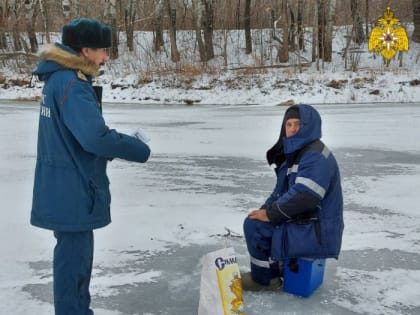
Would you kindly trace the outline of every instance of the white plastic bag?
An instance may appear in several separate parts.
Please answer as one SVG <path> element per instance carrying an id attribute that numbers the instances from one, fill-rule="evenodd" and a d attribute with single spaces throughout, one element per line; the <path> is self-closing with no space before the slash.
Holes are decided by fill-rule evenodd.
<path id="1" fill-rule="evenodd" d="M 245 315 L 242 293 L 242 284 L 240 276 L 239 266 L 233 248 L 226 248 L 206 254 L 203 258 L 202 272 L 201 276 L 200 295 L 198 315 Z"/>

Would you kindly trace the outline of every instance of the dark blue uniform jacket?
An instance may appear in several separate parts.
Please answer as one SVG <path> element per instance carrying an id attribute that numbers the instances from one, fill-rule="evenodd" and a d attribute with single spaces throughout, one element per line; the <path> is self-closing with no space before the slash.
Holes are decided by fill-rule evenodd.
<path id="1" fill-rule="evenodd" d="M 272 251 L 273 258 L 280 259 L 295 257 L 331 257 L 338 258 L 341 246 L 343 227 L 343 202 L 339 170 L 336 160 L 333 155 L 321 141 L 321 119 L 318 112 L 312 107 L 307 105 L 296 105 L 299 111 L 301 123 L 298 133 L 286 139 L 283 123 L 279 141 L 271 152 L 271 156 L 277 152 L 277 158 L 272 159 L 281 164 L 276 168 L 277 182 L 274 190 L 263 206 L 266 210 L 270 221 L 277 226 L 273 236 Z"/>
<path id="2" fill-rule="evenodd" d="M 98 68 L 87 63 L 72 50 L 59 44 L 47 48 L 35 72 L 40 80 L 45 81 L 40 108 L 37 153 L 31 216 L 31 223 L 36 226 L 57 231 L 84 231 L 102 227 L 110 223 L 110 198 L 109 181 L 106 174 L 107 161 L 116 158 L 145 163 L 150 154 L 150 149 L 146 144 L 136 138 L 120 133 L 107 127 L 102 116 L 99 99 L 92 86 L 92 78 L 97 72 Z"/>

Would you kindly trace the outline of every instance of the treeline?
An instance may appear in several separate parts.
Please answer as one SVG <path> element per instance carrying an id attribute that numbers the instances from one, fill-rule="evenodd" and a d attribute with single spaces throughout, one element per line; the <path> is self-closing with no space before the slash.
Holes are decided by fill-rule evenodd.
<path id="1" fill-rule="evenodd" d="M 311 45 L 313 61 L 321 59 L 327 62 L 331 61 L 333 32 L 333 26 L 350 24 L 352 28 L 347 40 L 355 45 L 360 45 L 367 40 L 371 28 L 389 4 L 402 23 L 414 23 L 414 30 L 412 40 L 420 42 L 420 0 L 402 0 L 398 1 L 378 0 L 347 0 L 343 1 L 329 0 L 152 0 L 101 0 L 97 1 L 83 0 L 0 0 L 0 53 L 14 52 L 37 53 L 39 44 L 36 34 L 40 32 L 44 34 L 47 42 L 51 42 L 49 32 L 59 32 L 64 23 L 78 17 L 95 17 L 111 25 L 113 30 L 113 44 L 110 58 L 117 59 L 121 31 L 125 34 L 124 39 L 129 50 L 134 48 L 134 32 L 140 30 L 153 32 L 153 49 L 156 54 L 164 47 L 164 31 L 169 35 L 170 43 L 171 60 L 176 63 L 181 60 L 177 45 L 177 30 L 191 30 L 195 32 L 195 39 L 201 61 L 205 62 L 214 58 L 213 31 L 218 30 L 243 30 L 245 53 L 250 54 L 253 50 L 252 29 L 272 29 L 271 38 L 278 50 L 278 62 L 287 62 L 291 51 L 300 53 L 308 40 L 316 45 Z M 309 27 L 314 31 L 309 35 L 303 31 Z"/>

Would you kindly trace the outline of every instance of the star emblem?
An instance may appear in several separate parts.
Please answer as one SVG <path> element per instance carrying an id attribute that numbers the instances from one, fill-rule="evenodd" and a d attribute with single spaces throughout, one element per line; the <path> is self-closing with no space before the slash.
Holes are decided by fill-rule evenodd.
<path id="1" fill-rule="evenodd" d="M 387 50 L 390 50 L 391 46 L 394 45 L 395 42 L 399 40 L 399 37 L 396 37 L 394 32 L 392 32 L 391 33 L 390 28 L 388 25 L 387 30 L 387 32 L 382 34 L 384 35 L 383 36 L 378 38 L 379 41 L 382 41 L 382 44 L 386 46 Z"/>

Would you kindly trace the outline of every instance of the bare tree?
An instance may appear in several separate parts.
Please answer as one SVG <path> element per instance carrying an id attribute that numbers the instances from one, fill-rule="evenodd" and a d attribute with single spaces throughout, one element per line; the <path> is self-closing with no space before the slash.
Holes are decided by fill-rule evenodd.
<path id="1" fill-rule="evenodd" d="M 304 50 L 304 37 L 303 18 L 303 12 L 302 14 L 303 8 L 303 0 L 298 0 L 297 7 L 297 32 L 298 42 L 297 40 L 299 50 Z"/>
<path id="2" fill-rule="evenodd" d="M 112 32 L 112 44 L 110 52 L 110 58 L 113 59 L 117 59 L 118 57 L 118 46 L 119 42 L 118 37 L 117 14 L 116 9 L 116 0 L 105 0 L 105 9 L 104 16 L 105 18 L 111 26 Z"/>
<path id="3" fill-rule="evenodd" d="M 184 29 L 188 28 L 188 24 L 187 17 L 189 10 L 189 9 L 191 6 L 191 0 L 183 0 L 182 3 L 182 14 L 180 14 L 180 18 L 181 22 L 180 24 L 182 29 Z"/>
<path id="4" fill-rule="evenodd" d="M 318 23 L 319 19 L 318 17 L 319 13 L 319 0 L 317 0 L 312 4 L 313 6 L 313 13 L 314 21 L 313 19 L 312 39 L 312 62 L 318 61 L 317 62 L 317 69 L 319 70 L 318 60 L 319 58 L 319 46 L 320 48 L 319 41 L 319 27 Z"/>
<path id="5" fill-rule="evenodd" d="M 7 11 L 3 3 L 0 3 L 0 49 L 4 49 L 7 48 L 6 28 L 7 22 L 6 16 L 5 12 Z"/>
<path id="6" fill-rule="evenodd" d="M 74 12 L 75 16 L 79 17 L 80 15 L 81 17 L 80 8 L 80 0 L 72 0 L 72 8 L 74 8 Z"/>
<path id="7" fill-rule="evenodd" d="M 64 16 L 66 21 L 69 21 L 71 18 L 71 1 L 69 0 L 62 0 L 62 8 Z"/>
<path id="8" fill-rule="evenodd" d="M 289 58 L 289 24 L 288 13 L 289 9 L 287 0 L 282 0 L 281 8 L 281 12 L 280 23 L 283 33 L 282 44 L 279 53 L 279 62 L 288 62 Z"/>
<path id="9" fill-rule="evenodd" d="M 36 0 L 25 0 L 25 11 L 26 25 L 28 36 L 28 37 L 30 44 L 30 51 L 33 53 L 37 52 L 38 48 L 38 43 L 35 30 L 35 24 L 37 12 L 38 5 L 38 1 Z"/>
<path id="10" fill-rule="evenodd" d="M 22 44 L 18 27 L 19 25 L 19 16 L 20 6 L 19 1 L 17 2 L 14 0 L 9 0 L 8 5 L 8 9 L 11 15 L 12 23 L 12 32 L 13 46 L 15 51 L 19 51 L 22 50 Z"/>
<path id="11" fill-rule="evenodd" d="M 326 8 L 328 0 L 318 0 L 318 29 L 319 27 L 318 34 L 318 40 L 319 50 L 318 48 L 319 57 L 323 60 L 325 60 L 325 56 L 326 34 Z"/>
<path id="12" fill-rule="evenodd" d="M 215 0 L 201 0 L 204 9 L 202 22 L 204 34 L 204 46 L 206 54 L 206 60 L 210 60 L 210 59 L 214 58 L 213 36 L 214 24 L 213 26 L 214 20 L 214 8 Z"/>
<path id="13" fill-rule="evenodd" d="M 171 60 L 174 62 L 179 62 L 180 60 L 180 55 L 177 47 L 176 34 L 176 4 L 176 0 L 166 0 L 167 11 L 169 18 L 169 34 L 171 45 Z"/>
<path id="14" fill-rule="evenodd" d="M 45 34 L 47 43 L 51 43 L 49 28 L 49 19 L 48 8 L 47 4 L 48 0 L 39 0 L 39 4 L 40 10 L 41 12 L 43 29 Z"/>
<path id="15" fill-rule="evenodd" d="M 326 23 L 324 39 L 324 45 L 323 60 L 327 62 L 331 62 L 332 60 L 332 52 L 333 32 L 334 20 L 336 9 L 336 0 L 329 0 L 329 4 L 325 7 Z"/>
<path id="16" fill-rule="evenodd" d="M 245 42 L 246 46 L 245 53 L 247 54 L 251 54 L 252 52 L 252 46 L 251 27 L 251 0 L 246 0 L 245 3 L 244 21 L 245 37 Z"/>
<path id="17" fill-rule="evenodd" d="M 289 28 L 289 35 L 288 40 L 289 38 L 289 51 L 295 51 L 297 46 L 296 37 L 297 39 L 297 10 L 296 3 L 292 2 L 289 6 L 289 13 L 290 17 Z"/>
<path id="18" fill-rule="evenodd" d="M 304 43 L 303 20 L 303 0 L 299 0 L 297 1 L 289 2 L 290 21 L 289 34 L 289 50 L 294 51 L 303 49 Z"/>
<path id="19" fill-rule="evenodd" d="M 317 0 L 316 8 L 317 16 L 317 45 L 318 43 L 317 52 L 317 56 L 324 61 L 329 62 L 332 60 L 332 45 L 334 17 L 335 13 L 336 5 L 336 0 Z"/>
<path id="20" fill-rule="evenodd" d="M 369 4 L 369 0 L 365 0 L 365 37 L 366 39 L 369 38 L 369 22 L 370 24 L 369 17 L 369 13 L 370 9 Z"/>
<path id="21" fill-rule="evenodd" d="M 163 32 L 168 30 L 168 37 L 171 41 L 171 56 L 174 61 L 180 58 L 177 45 L 177 29 L 181 27 L 194 31 L 201 62 L 206 62 L 214 57 L 213 36 L 214 29 L 224 30 L 221 47 L 226 61 L 229 42 L 229 28 L 245 29 L 237 33 L 238 38 L 245 37 L 245 53 L 254 52 L 257 36 L 262 64 L 265 58 L 272 55 L 264 46 L 266 42 L 263 36 L 264 32 L 257 32 L 273 26 L 273 40 L 269 49 L 277 49 L 277 60 L 284 62 L 289 61 L 290 50 L 303 50 L 304 38 L 303 26 L 314 26 L 313 41 L 313 60 L 331 61 L 335 6 L 338 12 L 343 12 L 343 8 L 353 14 L 336 14 L 337 25 L 354 24 L 354 30 L 363 34 L 355 39 L 352 43 L 366 38 L 371 18 L 382 12 L 384 0 L 353 0 L 347 1 L 325 0 L 261 0 L 257 1 L 247 0 L 224 1 L 220 0 L 126 0 L 122 1 L 112 0 L 91 1 L 87 0 L 0 0 L 0 48 L 6 49 L 10 46 L 15 50 L 37 51 L 36 30 L 46 34 L 47 42 L 51 42 L 49 36 L 51 31 L 57 31 L 62 24 L 64 15 L 66 21 L 75 16 L 91 16 L 101 19 L 101 9 L 105 8 L 105 22 L 112 26 L 112 41 L 111 58 L 118 58 L 119 33 L 123 30 L 127 35 L 127 45 L 130 50 L 134 49 L 134 30 L 154 30 L 154 51 L 160 51 L 164 44 Z M 392 4 L 407 23 L 412 9 L 414 19 L 414 31 L 411 40 L 420 42 L 420 0 L 405 0 Z M 23 32 L 27 32 L 29 40 L 24 40 Z M 366 30 L 361 24 L 366 21 Z M 253 29 L 260 35 L 253 35 Z M 278 25 L 276 30 L 274 24 L 275 20 Z M 268 16 L 272 13 L 272 19 Z"/>
<path id="22" fill-rule="evenodd" d="M 125 9 L 125 13 L 124 17 L 126 33 L 127 43 L 127 47 L 129 48 L 129 52 L 134 50 L 133 42 L 134 36 L 134 25 L 136 13 L 137 5 L 137 1 L 133 0 L 129 0 Z"/>
<path id="23" fill-rule="evenodd" d="M 157 0 L 157 2 L 155 2 L 155 6 L 153 22 L 154 40 L 154 51 L 156 52 L 160 51 L 164 43 L 163 37 L 162 22 L 163 18 L 164 0 Z"/>
<path id="24" fill-rule="evenodd" d="M 200 58 L 201 62 L 205 62 L 207 61 L 205 49 L 204 42 L 202 38 L 201 31 L 202 11 L 203 13 L 201 0 L 192 0 L 192 14 L 193 26 L 195 31 L 196 37 L 196 41 L 198 46 Z"/>
<path id="25" fill-rule="evenodd" d="M 362 21 L 360 13 L 360 0 L 351 0 L 350 3 L 351 12 L 352 20 L 352 40 L 359 45 L 363 44 L 364 38 L 364 34 Z"/>
<path id="26" fill-rule="evenodd" d="M 414 29 L 412 36 L 412 40 L 416 42 L 420 43 L 420 0 L 412 0 L 413 11 L 413 15 Z"/>
<path id="27" fill-rule="evenodd" d="M 192 0 L 193 16 L 193 20 L 195 25 L 196 39 L 198 44 L 200 55 L 200 59 L 203 63 L 213 58 L 214 58 L 213 38 L 214 20 L 214 6 L 215 0 Z"/>
<path id="28" fill-rule="evenodd" d="M 68 22 L 72 19 L 72 16 L 80 17 L 80 0 L 62 0 L 62 9 L 65 21 Z"/>
<path id="29" fill-rule="evenodd" d="M 241 0 L 237 0 L 235 15 L 236 17 L 235 26 L 238 31 L 241 27 Z"/>

